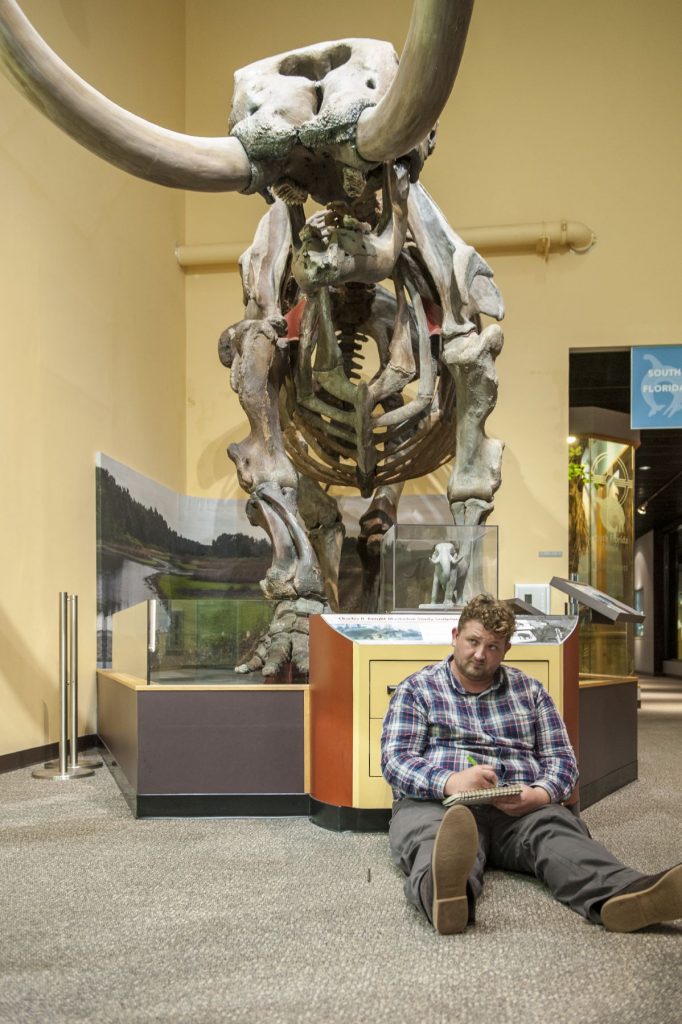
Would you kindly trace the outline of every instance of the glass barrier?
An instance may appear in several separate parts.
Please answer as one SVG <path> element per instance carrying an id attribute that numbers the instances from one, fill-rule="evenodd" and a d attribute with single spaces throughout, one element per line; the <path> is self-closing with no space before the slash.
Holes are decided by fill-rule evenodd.
<path id="1" fill-rule="evenodd" d="M 398 524 L 389 529 L 382 540 L 381 554 L 379 612 L 408 611 L 435 611 L 462 607 L 474 595 L 484 592 L 498 596 L 498 535 L 496 526 L 456 526 L 452 524 Z"/>
<path id="2" fill-rule="evenodd" d="M 111 650 L 111 670 L 121 674 L 127 674 L 149 683 L 149 670 L 148 645 L 150 611 L 148 607 L 156 602 L 146 601 L 114 613 L 112 617 Z"/>
<path id="3" fill-rule="evenodd" d="M 150 681 L 155 683 L 228 682 L 262 682 L 260 674 L 248 675 L 234 673 L 235 666 L 245 662 L 251 655 L 261 634 L 267 630 L 272 617 L 273 605 L 265 600 L 214 598 L 182 599 L 157 602 L 154 652 L 150 655 Z"/>
<path id="4" fill-rule="evenodd" d="M 579 617 L 580 625 L 580 672 L 586 674 L 612 676 L 628 676 L 634 674 L 634 624 L 625 622 L 611 623 L 592 623 L 589 609 L 581 608 Z"/>
<path id="5" fill-rule="evenodd" d="M 263 681 L 260 673 L 244 674 L 235 672 L 235 667 L 250 658 L 262 634 L 267 630 L 272 617 L 273 605 L 264 599 L 195 598 L 191 599 L 153 599 L 115 613 L 112 618 L 112 671 L 133 676 L 150 684 L 230 684 Z"/>

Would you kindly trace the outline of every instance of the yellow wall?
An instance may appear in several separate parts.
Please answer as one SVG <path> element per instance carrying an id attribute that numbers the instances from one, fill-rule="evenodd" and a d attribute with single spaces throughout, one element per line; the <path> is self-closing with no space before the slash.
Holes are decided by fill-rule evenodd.
<path id="1" fill-rule="evenodd" d="M 436 150 L 425 169 L 422 179 L 454 227 L 580 220 L 597 232 L 598 244 L 588 255 L 489 257 L 506 302 L 505 348 L 499 360 L 500 398 L 488 431 L 506 441 L 502 485 L 491 522 L 500 525 L 500 595 L 512 594 L 514 582 L 544 582 L 567 571 L 566 437 L 568 430 L 568 349 L 680 341 L 677 309 L 669 297 L 680 272 L 679 119 L 681 7 L 676 0 L 647 5 L 635 0 L 478 0 L 460 73 L 440 125 Z M 408 0 L 369 4 L 362 0 L 333 4 L 299 0 L 285 8 L 272 2 L 240 6 L 239 27 L 234 22 L 233 7 L 218 0 L 194 0 L 188 7 L 188 115 L 210 133 L 224 123 L 229 105 L 229 71 L 258 58 L 311 42 L 360 34 L 390 39 L 400 51 L 412 9 Z M 246 434 L 243 418 L 214 352 L 219 331 L 240 317 L 240 288 L 235 273 L 187 274 L 188 352 L 187 488 L 193 493 L 239 494 L 231 465 L 223 455 L 225 444 Z M 188 197 L 187 243 L 247 242 L 266 206 L 257 197 Z M 538 551 L 563 551 L 560 559 L 538 558 Z M 554 611 L 563 611 L 563 597 L 554 593 Z"/>
<path id="2" fill-rule="evenodd" d="M 61 589 L 79 594 L 81 732 L 94 732 L 95 600 L 95 454 L 99 449 L 174 488 L 183 489 L 185 453 L 184 281 L 173 254 L 183 231 L 184 195 L 131 179 L 83 150 L 55 128 L 0 77 L 0 194 L 2 198 L 2 401 L 0 405 L 0 448 L 2 461 L 0 631 L 0 754 L 33 747 L 58 739 L 57 635 L 57 594 Z M 62 57 L 112 99 L 170 127 L 182 129 L 184 122 L 184 3 L 180 0 L 87 0 L 23 0 L 24 11 Z"/>
<path id="3" fill-rule="evenodd" d="M 94 729 L 95 583 L 94 453 L 99 449 L 169 486 L 195 494 L 227 497 L 241 494 L 224 447 L 245 434 L 244 419 L 215 352 L 219 332 L 241 316 L 240 287 L 236 273 L 181 274 L 173 258 L 174 243 L 247 242 L 266 206 L 259 197 L 183 195 L 129 178 L 85 152 L 46 121 L 0 79 L 0 193 L 3 198 L 3 385 L 2 418 L 3 498 L 0 531 L 3 540 L 0 663 L 0 754 L 57 739 L 56 594 L 62 588 L 81 595 L 81 731 Z M 674 293 L 680 274 L 678 172 L 681 148 L 678 124 L 680 8 L 676 0 L 647 5 L 638 0 L 478 0 L 456 89 L 441 121 L 437 149 L 422 180 L 456 228 L 570 218 L 588 223 L 600 240 L 588 256 L 490 258 L 508 307 L 505 348 L 499 360 L 500 399 L 488 429 L 507 443 L 495 517 L 501 533 L 500 592 L 508 595 L 515 582 L 542 582 L 566 571 L 566 559 L 538 559 L 538 550 L 566 550 L 565 449 L 569 348 L 680 342 Z M 409 1 L 322 3 L 317 0 L 239 4 L 216 0 L 22 0 L 28 16 L 62 56 L 113 100 L 168 127 L 211 136 L 225 131 L 234 70 L 258 58 L 311 42 L 357 34 L 391 39 L 400 50 L 409 19 Z"/>

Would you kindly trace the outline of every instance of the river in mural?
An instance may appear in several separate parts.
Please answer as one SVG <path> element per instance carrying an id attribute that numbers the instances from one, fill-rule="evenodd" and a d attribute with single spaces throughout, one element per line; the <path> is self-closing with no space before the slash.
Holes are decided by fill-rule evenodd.
<path id="1" fill-rule="evenodd" d="M 244 648 L 270 622 L 271 608 L 258 586 L 270 563 L 270 542 L 264 534 L 250 525 L 244 513 L 244 502 L 181 496 L 102 454 L 97 465 L 97 535 L 98 665 L 107 668 L 111 661 L 112 617 L 118 612 L 153 598 L 157 600 L 157 628 L 162 636 L 161 648 L 166 668 L 235 666 L 245 652 Z"/>
<path id="2" fill-rule="evenodd" d="M 272 562 L 270 542 L 263 530 L 250 524 L 245 513 L 245 500 L 203 498 L 180 495 L 101 453 L 97 465 L 97 528 L 98 666 L 105 668 L 111 665 L 112 624 L 115 613 L 156 598 L 157 653 L 156 676 L 170 682 L 180 672 L 233 668 L 248 656 L 255 640 L 269 625 L 273 609 L 258 585 Z M 355 604 L 361 591 L 362 566 L 357 549 L 360 518 L 369 502 L 358 497 L 339 498 L 347 533 L 343 546 L 339 584 L 341 611 L 361 611 Z M 413 522 L 448 522 L 449 510 L 444 496 L 406 496 L 401 503 L 401 520 Z"/>

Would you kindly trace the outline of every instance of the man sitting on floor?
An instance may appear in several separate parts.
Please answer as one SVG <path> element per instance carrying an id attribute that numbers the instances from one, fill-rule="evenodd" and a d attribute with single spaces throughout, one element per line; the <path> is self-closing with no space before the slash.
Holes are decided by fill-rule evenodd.
<path id="1" fill-rule="evenodd" d="M 466 605 L 453 632 L 453 654 L 438 664 L 423 669 L 401 683 L 391 701 L 382 732 L 382 770 L 395 795 L 389 838 L 394 859 L 406 876 L 406 898 L 425 914 L 440 934 L 460 933 L 475 916 L 475 903 L 481 893 L 485 866 L 533 875 L 545 883 L 556 899 L 611 931 L 628 932 L 682 916 L 682 864 L 651 877 L 621 864 L 607 849 L 592 839 L 583 821 L 561 803 L 570 796 L 579 776 L 575 757 L 556 705 L 540 683 L 516 668 L 501 664 L 515 629 L 514 615 L 507 605 L 483 594 Z M 468 806 L 443 807 L 442 800 L 451 794 L 520 782 L 522 793 Z"/>

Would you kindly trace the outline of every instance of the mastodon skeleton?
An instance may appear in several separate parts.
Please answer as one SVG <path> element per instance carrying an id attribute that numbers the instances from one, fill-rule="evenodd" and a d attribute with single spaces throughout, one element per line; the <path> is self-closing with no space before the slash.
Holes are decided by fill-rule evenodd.
<path id="1" fill-rule="evenodd" d="M 167 131 L 121 109 L 80 79 L 43 42 L 13 0 L 0 0 L 0 58 L 9 77 L 44 113 L 85 146 L 130 173 L 164 185 L 192 190 L 260 192 L 270 205 L 241 264 L 246 316 L 222 334 L 219 353 L 250 424 L 250 435 L 228 450 L 248 498 L 247 513 L 272 539 L 273 561 L 260 586 L 276 606 L 272 626 L 242 670 L 274 675 L 287 663 L 307 669 L 307 615 L 336 605 L 339 560 L 344 529 L 329 485 L 355 486 L 370 502 L 362 521 L 361 543 L 366 563 L 395 516 L 402 484 L 453 459 L 447 492 L 455 524 L 480 524 L 489 516 L 500 480 L 502 443 L 485 435 L 485 422 L 497 399 L 496 361 L 503 335 L 496 323 L 482 329 L 481 315 L 502 319 L 503 305 L 487 263 L 457 236 L 417 179 L 433 144 L 435 124 L 455 81 L 474 0 L 417 0 L 400 62 L 390 44 L 356 38 L 320 44 L 259 61 L 236 73 L 229 137 L 200 138 Z M 323 209 L 306 218 L 304 203 L 311 196 Z"/>

